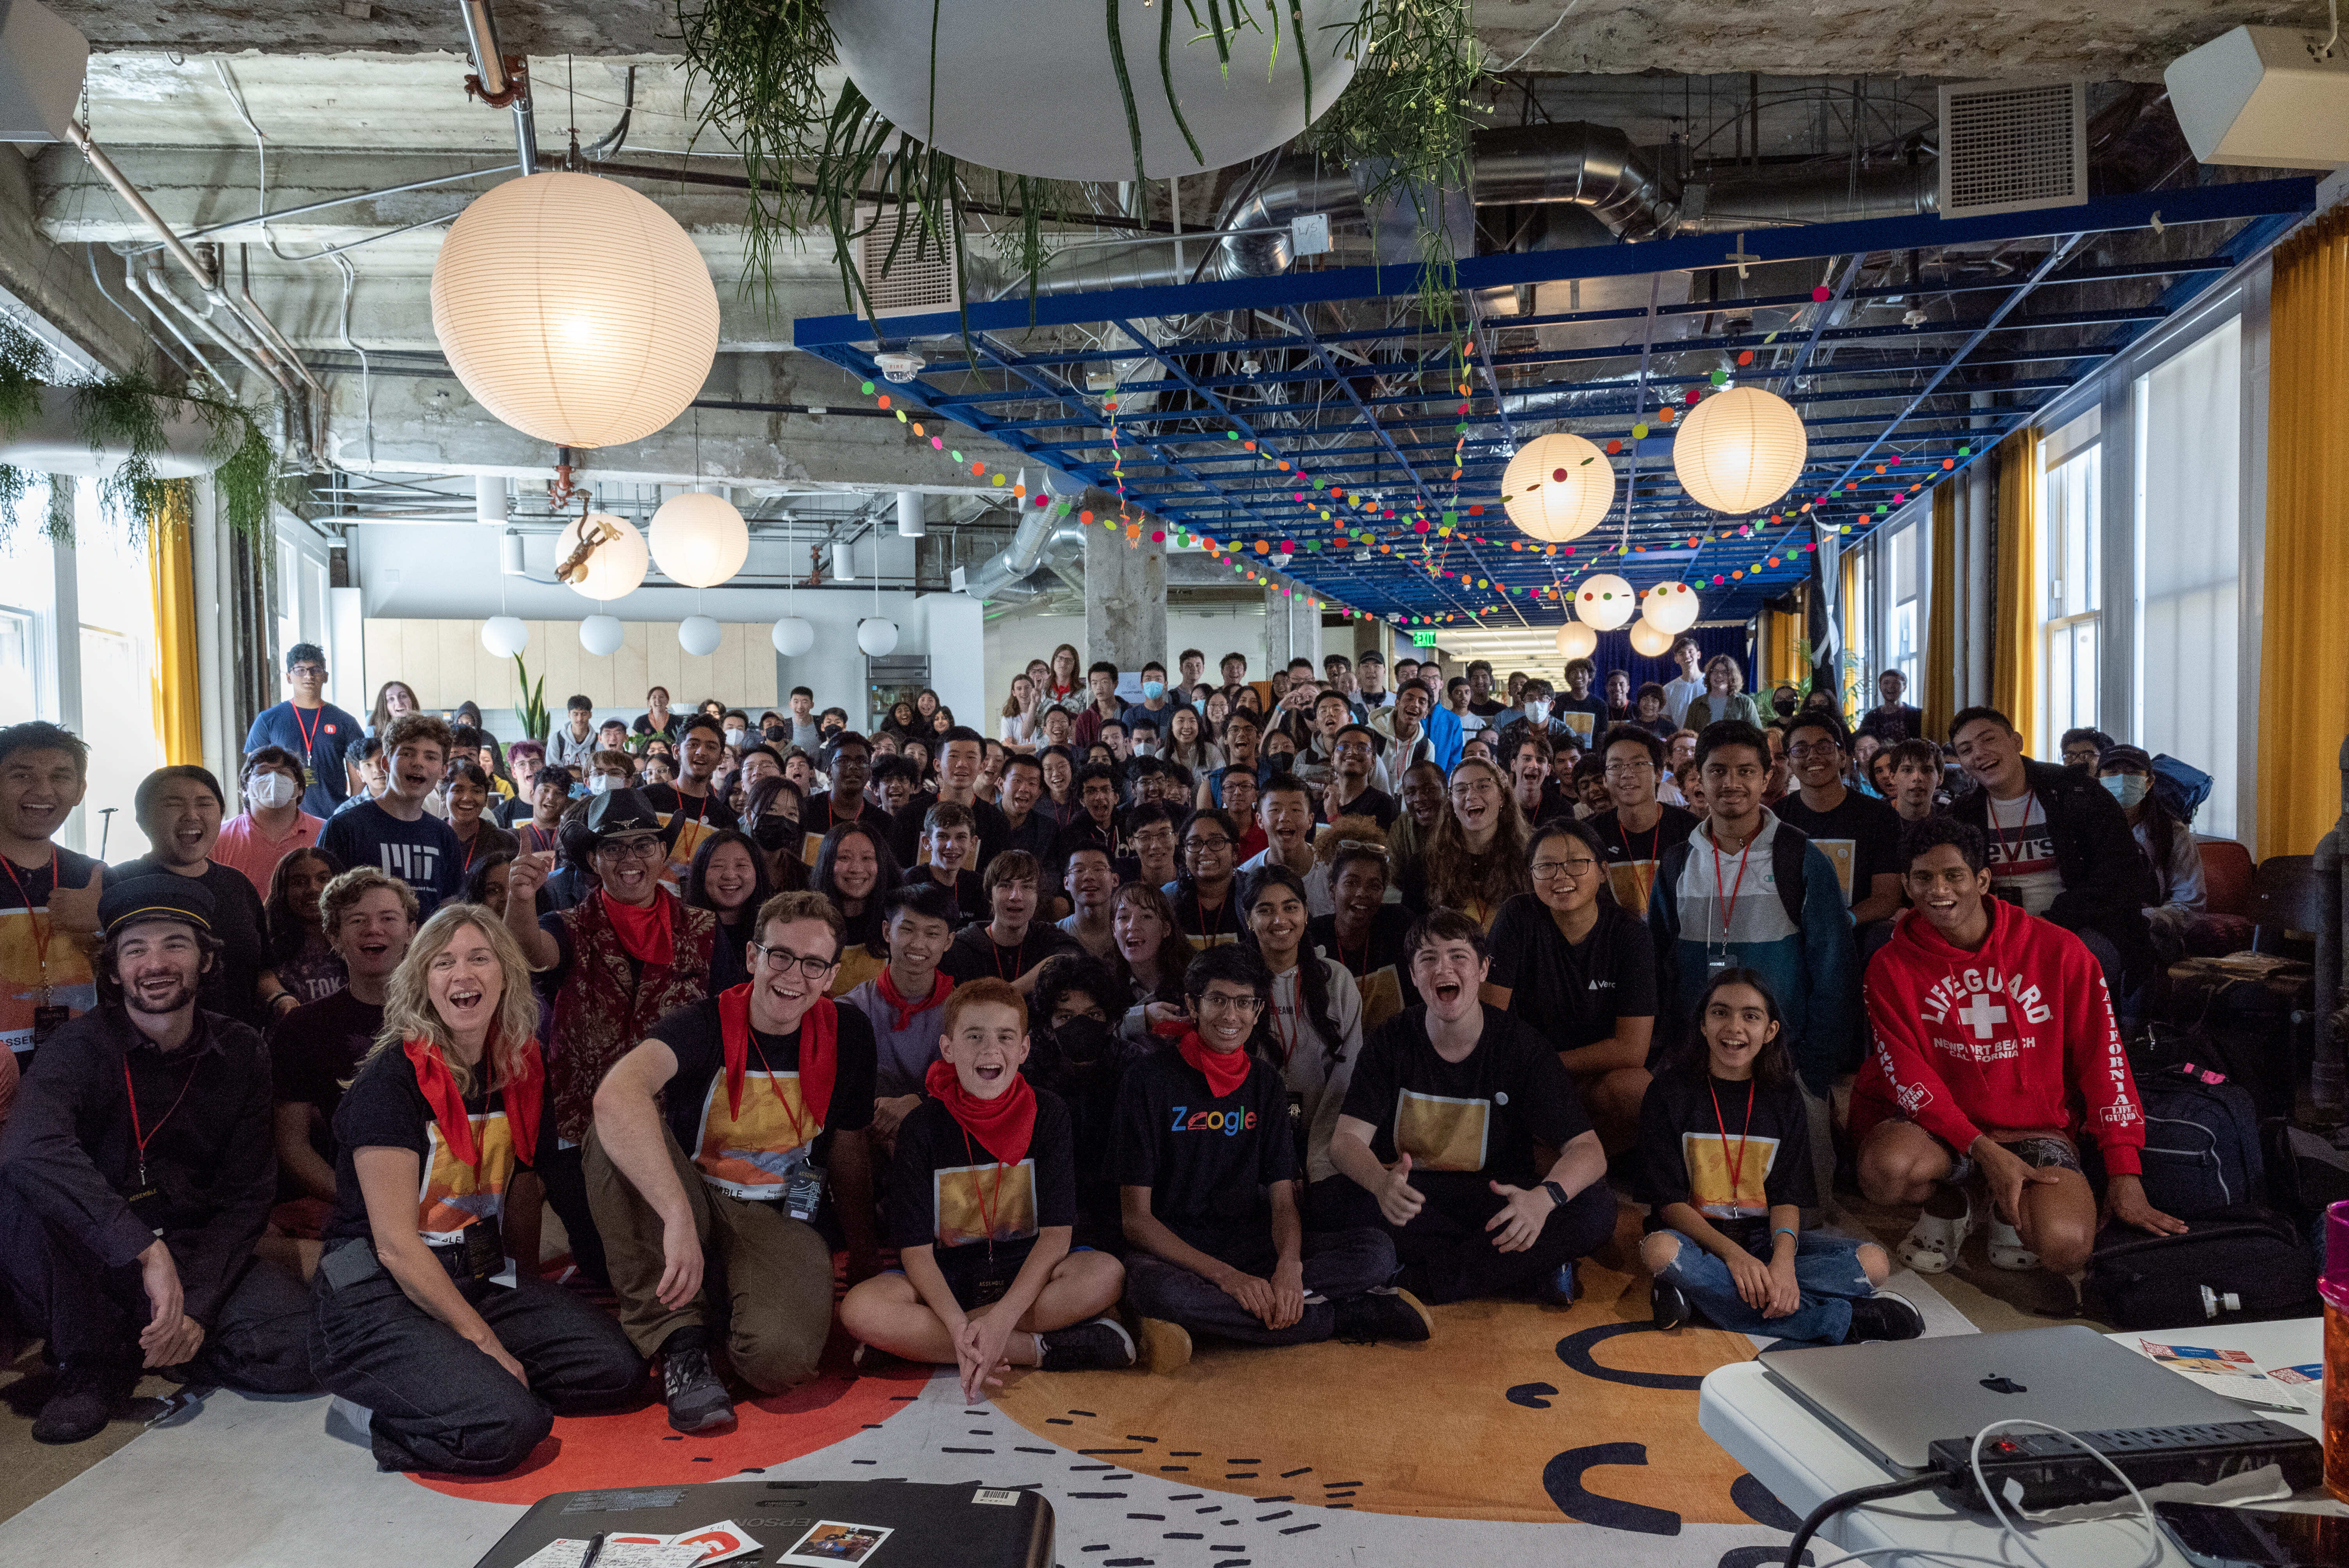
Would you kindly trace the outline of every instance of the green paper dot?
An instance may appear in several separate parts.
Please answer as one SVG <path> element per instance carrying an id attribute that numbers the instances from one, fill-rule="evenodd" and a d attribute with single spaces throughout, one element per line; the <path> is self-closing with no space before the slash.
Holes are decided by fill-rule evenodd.
<path id="1" fill-rule="evenodd" d="M 1237 431 L 1227 431 L 1226 438 L 1229 441 L 1236 441 L 1239 438 Z"/>
<path id="2" fill-rule="evenodd" d="M 1959 456 L 1966 456 L 1971 454 L 1971 449 L 1970 445 L 1962 445 L 1958 449 Z"/>
<path id="3" fill-rule="evenodd" d="M 965 460 L 962 453 L 958 450 L 951 450 L 949 455 L 953 461 L 959 463 Z"/>
<path id="4" fill-rule="evenodd" d="M 1710 373 L 1709 379 L 1711 384 L 1717 387 L 1724 384 L 1728 378 L 1727 374 L 1724 370 L 1716 368 Z"/>
<path id="5" fill-rule="evenodd" d="M 1457 512 L 1453 511 L 1446 511 L 1441 514 L 1441 522 L 1446 526 L 1455 525 L 1459 521 Z"/>
<path id="6" fill-rule="evenodd" d="M 861 391 L 865 395 L 873 395 L 875 389 L 874 383 L 870 380 L 865 380 L 861 383 Z"/>

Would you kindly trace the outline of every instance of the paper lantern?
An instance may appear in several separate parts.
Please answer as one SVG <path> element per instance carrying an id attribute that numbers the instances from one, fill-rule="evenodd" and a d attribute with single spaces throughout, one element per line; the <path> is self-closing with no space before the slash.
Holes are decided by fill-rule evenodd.
<path id="1" fill-rule="evenodd" d="M 641 533 L 626 519 L 611 513 L 591 512 L 566 524 L 557 541 L 554 555 L 558 568 L 571 561 L 580 546 L 582 526 L 596 529 L 605 535 L 568 580 L 568 585 L 589 598 L 605 602 L 622 597 L 640 587 L 649 563 L 648 551 Z"/>
<path id="2" fill-rule="evenodd" d="M 684 652 L 694 656 L 707 656 L 716 651 L 721 640 L 721 628 L 714 618 L 705 614 L 694 614 L 678 623 L 678 640 Z"/>
<path id="3" fill-rule="evenodd" d="M 877 657 L 884 656 L 893 652 L 898 642 L 899 630 L 894 622 L 879 617 L 871 617 L 860 621 L 857 632 L 857 641 L 860 647 L 868 656 Z"/>
<path id="4" fill-rule="evenodd" d="M 1615 493 L 1615 474 L 1603 451 L 1593 443 L 1573 433 L 1557 432 L 1539 437 L 1521 448 L 1506 468 L 1502 485 L 1503 503 L 1511 521 L 1528 536 L 1552 543 L 1568 542 L 1588 532 L 1607 516 Z"/>
<path id="5" fill-rule="evenodd" d="M 723 497 L 689 491 L 667 500 L 656 511 L 647 529 L 647 542 L 654 560 L 669 578 L 687 586 L 707 589 L 723 583 L 741 569 L 750 546 L 747 524 L 738 510 Z"/>
<path id="6" fill-rule="evenodd" d="M 1702 613 L 1701 602 L 1694 590 L 1684 582 L 1665 582 L 1651 589 L 1642 603 L 1642 620 L 1664 633 L 1674 635 L 1686 631 L 1696 623 Z"/>
<path id="7" fill-rule="evenodd" d="M 585 617 L 580 624 L 579 636 L 583 650 L 595 656 L 608 656 L 619 650 L 625 639 L 625 627 L 616 616 L 599 614 Z"/>
<path id="8" fill-rule="evenodd" d="M 1726 513 L 1746 513 L 1767 507 L 1787 492 L 1800 474 L 1807 453 L 1807 437 L 1798 414 L 1782 398 L 1758 387 L 1740 387 L 1701 400 L 1682 423 L 1671 454 L 1675 471 L 1687 493 L 1703 506 Z"/>
<path id="9" fill-rule="evenodd" d="M 1662 630 L 1643 619 L 1633 624 L 1629 634 L 1629 640 L 1633 649 L 1642 656 L 1653 659 L 1661 657 L 1670 650 L 1675 639 L 1673 634 Z"/>
<path id="10" fill-rule="evenodd" d="M 1597 634 L 1591 627 L 1578 621 L 1571 621 L 1558 628 L 1556 638 L 1557 650 L 1562 658 L 1568 660 L 1591 657 L 1595 653 L 1598 645 Z"/>
<path id="11" fill-rule="evenodd" d="M 1609 573 L 1601 573 L 1584 580 L 1575 590 L 1575 611 L 1578 619 L 1601 631 L 1619 629 L 1632 618 L 1638 603 L 1634 589 L 1624 578 Z"/>
<path id="12" fill-rule="evenodd" d="M 502 182 L 475 199 L 450 227 L 432 273 L 430 296 L 434 330 L 452 371 L 481 405 L 507 425 L 548 444 L 589 449 L 634 442 L 663 428 L 687 407 L 708 378 L 718 343 L 719 305 L 708 267 L 685 231 L 649 198 L 615 181 L 586 174 L 549 171 Z"/>
<path id="13" fill-rule="evenodd" d="M 511 658 L 523 652 L 528 643 L 528 630 L 523 620 L 511 615 L 502 614 L 492 617 L 483 623 L 481 635 L 484 647 L 494 655 L 502 658 Z"/>
<path id="14" fill-rule="evenodd" d="M 771 630 L 771 639 L 775 651 L 782 656 L 794 657 L 803 655 L 811 648 L 815 638 L 815 629 L 808 620 L 795 616 L 787 616 L 778 620 Z"/>

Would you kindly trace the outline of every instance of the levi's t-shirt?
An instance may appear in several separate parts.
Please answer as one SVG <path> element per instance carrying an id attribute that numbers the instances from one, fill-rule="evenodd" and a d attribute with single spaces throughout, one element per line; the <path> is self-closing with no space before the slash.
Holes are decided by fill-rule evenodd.
<path id="1" fill-rule="evenodd" d="M 869 1021 L 857 1009 L 836 1006 L 835 1071 L 828 1106 L 820 1117 L 802 1100 L 799 1068 L 802 1029 L 780 1037 L 751 1028 L 738 1109 L 729 1099 L 718 999 L 713 997 L 668 1013 L 655 1025 L 649 1036 L 670 1047 L 678 1069 L 662 1094 L 668 1130 L 709 1186 L 739 1198 L 761 1202 L 780 1200 L 793 1171 L 802 1165 L 824 1166 L 834 1131 L 862 1130 L 872 1122 L 877 1050 Z"/>
<path id="2" fill-rule="evenodd" d="M 2019 803 L 1985 799 L 1989 864 L 1994 892 L 2017 903 L 2033 915 L 2044 915 L 2064 889 L 2054 841 L 2042 802 L 2035 792 L 2030 792 Z"/>
<path id="3" fill-rule="evenodd" d="M 1489 1181 L 1526 1188 L 1538 1182 L 1536 1147 L 1559 1150 L 1592 1125 L 1551 1043 L 1508 1013 L 1484 1005 L 1482 1033 L 1475 1048 L 1461 1062 L 1446 1062 L 1437 1054 L 1427 1032 L 1427 1009 L 1423 1004 L 1407 1009 L 1367 1038 L 1347 1094 L 1343 1113 L 1374 1128 L 1372 1149 L 1382 1162 L 1392 1163 L 1405 1150 L 1413 1156 L 1412 1183 L 1434 1202 L 1490 1212 Z"/>
<path id="4" fill-rule="evenodd" d="M 1017 1165 L 1003 1166 L 957 1122 L 942 1101 L 927 1098 L 902 1121 L 891 1162 L 890 1244 L 901 1249 L 927 1245 L 950 1284 L 961 1286 L 983 1278 L 1009 1279 L 1018 1274 L 1043 1227 L 1075 1226 L 1076 1204 L 1071 1123 L 1065 1103 L 1050 1091 L 1037 1089 L 1035 1122 L 1028 1153 Z"/>
<path id="5" fill-rule="evenodd" d="M 462 1242 L 466 1229 L 480 1222 L 497 1228 L 517 1158 L 502 1097 L 481 1088 L 487 1073 L 476 1069 L 474 1092 L 464 1099 L 479 1159 L 470 1166 L 449 1149 L 404 1050 L 389 1049 L 369 1057 L 346 1092 L 332 1121 L 337 1162 L 335 1211 L 323 1233 L 327 1241 L 367 1237 L 372 1233 L 354 1160 L 358 1150 L 374 1147 L 407 1149 L 419 1157 L 416 1227 L 420 1239 L 430 1247 Z"/>

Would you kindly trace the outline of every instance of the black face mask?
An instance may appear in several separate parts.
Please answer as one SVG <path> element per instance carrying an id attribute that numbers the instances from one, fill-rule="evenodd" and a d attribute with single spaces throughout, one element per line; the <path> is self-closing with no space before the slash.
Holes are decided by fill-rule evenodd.
<path id="1" fill-rule="evenodd" d="M 1099 1066 L 1107 1059 L 1113 1039 L 1113 1032 L 1110 1025 L 1097 1018 L 1081 1015 L 1050 1026 L 1051 1037 L 1064 1065 L 1071 1069 L 1084 1070 Z"/>
<path id="2" fill-rule="evenodd" d="M 779 724 L 766 727 L 761 732 L 766 739 L 771 742 L 780 744 L 788 740 L 789 731 L 782 726 Z"/>
<path id="3" fill-rule="evenodd" d="M 1792 697 L 1773 697 L 1773 709 L 1781 716 L 1791 716 L 1796 711 L 1796 702 Z"/>
<path id="4" fill-rule="evenodd" d="M 771 852 L 781 851 L 796 844 L 801 837 L 799 824 L 792 819 L 772 811 L 758 820 L 749 830 L 750 835 L 762 850 Z"/>

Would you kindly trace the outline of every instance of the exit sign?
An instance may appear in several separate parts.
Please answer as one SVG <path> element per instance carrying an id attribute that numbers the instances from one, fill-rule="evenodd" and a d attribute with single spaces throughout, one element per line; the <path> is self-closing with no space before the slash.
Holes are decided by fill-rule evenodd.
<path id="1" fill-rule="evenodd" d="M 1429 630 L 1414 630 L 1412 634 L 1413 645 L 1419 647 L 1433 647 L 1437 645 L 1437 634 Z"/>

